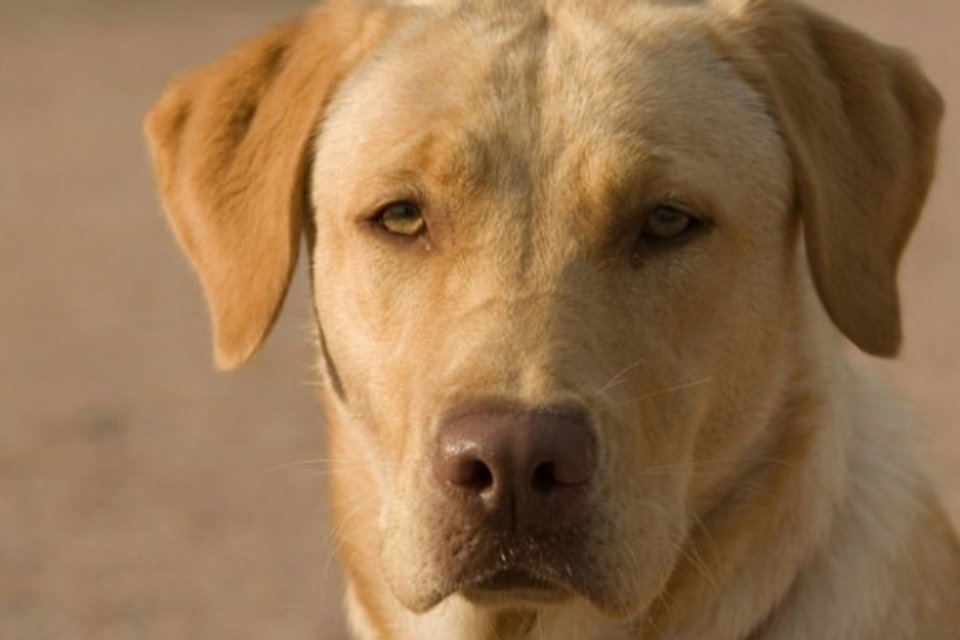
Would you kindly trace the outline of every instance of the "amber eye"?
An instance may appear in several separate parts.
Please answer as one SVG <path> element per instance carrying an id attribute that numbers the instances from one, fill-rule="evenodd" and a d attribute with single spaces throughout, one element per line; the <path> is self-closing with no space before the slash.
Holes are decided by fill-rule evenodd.
<path id="1" fill-rule="evenodd" d="M 416 204 L 406 201 L 392 203 L 381 209 L 376 218 L 377 223 L 390 233 L 394 235 L 412 237 L 420 234 L 426 229 L 426 222 L 420 209 Z"/>
<path id="2" fill-rule="evenodd" d="M 694 218 L 675 208 L 665 205 L 658 207 L 648 215 L 644 222 L 642 233 L 644 237 L 655 242 L 659 241 L 676 239 L 691 231 L 696 225 L 698 221 Z"/>

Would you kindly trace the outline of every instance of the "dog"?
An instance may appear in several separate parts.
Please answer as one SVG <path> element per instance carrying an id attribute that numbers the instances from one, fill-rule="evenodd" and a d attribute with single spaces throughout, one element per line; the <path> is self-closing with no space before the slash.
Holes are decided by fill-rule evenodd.
<path id="1" fill-rule="evenodd" d="M 922 208 L 934 169 L 942 100 L 909 56 L 790 0 L 328 0 L 308 16 L 269 32 L 171 84 L 145 122 L 160 189 L 172 227 L 202 281 L 213 320 L 216 362 L 226 370 L 242 365 L 260 347 L 280 309 L 305 236 L 317 322 L 317 349 L 333 459 L 332 500 L 351 631 L 359 639 L 946 640 L 960 638 L 960 546 L 912 450 L 911 419 L 883 387 L 846 363 L 844 340 L 880 358 L 895 356 L 902 340 L 896 266 Z"/>

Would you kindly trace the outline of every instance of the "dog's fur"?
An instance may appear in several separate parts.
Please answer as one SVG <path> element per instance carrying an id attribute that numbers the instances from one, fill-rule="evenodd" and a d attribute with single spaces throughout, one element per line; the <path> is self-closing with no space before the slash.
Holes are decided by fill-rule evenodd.
<path id="1" fill-rule="evenodd" d="M 353 632 L 359 638 L 478 640 L 501 638 L 727 640 L 928 640 L 960 638 L 960 552 L 957 541 L 911 452 L 910 422 L 883 389 L 844 364 L 840 332 L 869 354 L 892 356 L 901 343 L 896 266 L 921 209 L 933 170 L 942 102 L 910 58 L 789 0 L 440 0 L 407 4 L 385 0 L 330 0 L 309 17 L 277 29 L 174 83 L 148 117 L 147 128 L 170 221 L 204 284 L 214 322 L 217 362 L 226 369 L 241 365 L 259 347 L 280 308 L 303 235 L 308 236 L 326 409 L 332 432 L 334 509 Z M 456 405 L 478 398 L 500 398 L 528 407 L 570 401 L 588 409 L 598 448 L 598 471 L 567 547 L 496 548 L 493 561 L 473 558 L 463 548 L 484 546 L 446 506 L 429 465 L 440 422 Z M 478 603 L 458 590 L 475 573 L 513 562 L 564 585 L 570 596 L 550 604 L 522 599 Z M 638 239 L 646 212 L 665 202 L 708 220 L 688 242 L 653 247 Z M 404 199 L 421 203 L 429 231 L 415 239 L 392 238 L 370 221 L 384 204 Z"/>

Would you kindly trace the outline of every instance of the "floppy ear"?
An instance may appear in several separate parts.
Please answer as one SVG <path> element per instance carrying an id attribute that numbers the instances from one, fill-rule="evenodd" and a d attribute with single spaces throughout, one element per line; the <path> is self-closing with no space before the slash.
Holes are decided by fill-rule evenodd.
<path id="1" fill-rule="evenodd" d="M 785 0 L 722 0 L 735 12 L 740 34 L 749 37 L 754 78 L 767 95 L 792 155 L 810 268 L 820 297 L 833 322 L 861 349 L 877 356 L 895 356 L 901 343 L 900 309 L 896 278 L 899 259 L 921 211 L 934 170 L 938 130 L 944 107 L 940 96 L 905 52 L 881 45 L 817 12 Z"/>
<path id="2" fill-rule="evenodd" d="M 375 10 L 363 1 L 335 1 L 324 5 L 313 15 L 281 27 L 243 45 L 225 57 L 172 83 L 145 121 L 162 198 L 176 234 L 202 281 L 213 320 L 216 363 L 227 370 L 243 364 L 262 343 L 280 310 L 296 262 L 306 198 L 305 187 L 309 143 L 325 103 L 340 78 L 383 36 L 394 16 L 383 9 Z"/>

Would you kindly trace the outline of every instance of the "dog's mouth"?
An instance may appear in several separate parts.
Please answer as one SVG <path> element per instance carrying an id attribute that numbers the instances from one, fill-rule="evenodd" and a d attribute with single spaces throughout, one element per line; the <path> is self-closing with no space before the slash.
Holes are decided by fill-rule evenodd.
<path id="1" fill-rule="evenodd" d="M 573 595 L 569 588 L 555 581 L 522 568 L 507 568 L 483 576 L 465 583 L 459 590 L 466 598 L 478 604 L 492 604 L 524 602 L 540 603 L 555 602 L 569 598 Z"/>
<path id="2" fill-rule="evenodd" d="M 578 596 L 588 597 L 594 576 L 590 575 L 587 549 L 578 543 L 583 540 L 571 532 L 554 531 L 550 536 L 536 536 L 519 539 L 509 535 L 492 537 L 481 535 L 476 537 L 470 553 L 460 555 L 450 580 L 439 595 L 441 599 L 457 593 L 476 604 L 495 606 L 554 603 Z"/>
<path id="3" fill-rule="evenodd" d="M 459 597 L 472 605 L 497 611 L 514 610 L 538 610 L 577 600 L 613 620 L 639 616 L 665 582 L 672 564 L 669 551 L 635 561 L 650 570 L 635 579 L 627 579 L 620 572 L 630 568 L 625 561 L 617 561 L 621 554 L 597 541 L 583 524 L 574 528 L 527 535 L 478 533 L 473 531 L 461 538 L 454 536 L 445 538 L 449 544 L 437 545 L 431 568 L 422 573 L 387 573 L 391 589 L 401 603 L 413 612 L 424 613 L 452 597 Z M 410 568 L 409 564 L 399 563 L 391 566 Z M 599 552 L 603 549 L 611 549 L 608 555 Z M 431 583 L 433 588 L 417 589 Z"/>
<path id="4" fill-rule="evenodd" d="M 545 527 L 524 531 L 509 531 L 462 525 L 454 520 L 429 528 L 438 537 L 422 540 L 432 542 L 430 551 L 420 556 L 420 562 L 412 562 L 409 542 L 402 536 L 388 536 L 383 550 L 382 565 L 391 590 L 403 606 L 416 613 L 425 613 L 452 597 L 458 597 L 473 605 L 499 610 L 518 608 L 539 609 L 576 600 L 616 619 L 641 610 L 650 595 L 649 590 L 659 584 L 664 568 L 656 559 L 628 557 L 651 570 L 644 573 L 643 584 L 636 587 L 622 575 L 630 567 L 627 562 L 616 560 L 624 555 L 608 541 L 615 536 L 598 534 L 605 522 L 593 509 L 584 508 L 561 527 Z"/>

